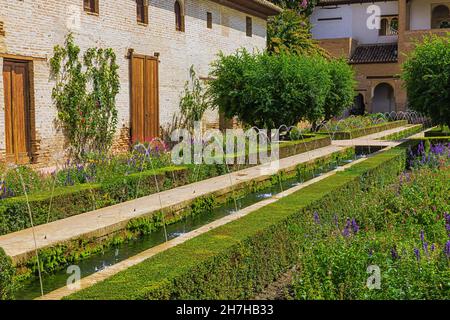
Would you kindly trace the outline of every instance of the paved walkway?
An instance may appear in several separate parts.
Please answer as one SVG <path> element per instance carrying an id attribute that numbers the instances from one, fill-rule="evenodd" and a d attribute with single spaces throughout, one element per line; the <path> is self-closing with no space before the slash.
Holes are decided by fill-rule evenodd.
<path id="1" fill-rule="evenodd" d="M 361 137 L 349 140 L 336 140 L 332 141 L 332 145 L 339 146 L 356 146 L 360 145 L 369 146 L 395 146 L 400 144 L 404 140 L 397 141 L 381 140 L 377 140 L 390 135 L 401 132 L 405 130 L 409 129 L 414 125 L 406 125 L 408 126 L 403 126 L 376 133 Z"/>
<path id="2" fill-rule="evenodd" d="M 236 172 L 165 191 L 134 200 L 67 218 L 43 225 L 35 226 L 34 231 L 38 250 L 72 240 L 82 238 L 92 238 L 104 236 L 125 228 L 129 220 L 165 209 L 182 208 L 196 198 L 212 194 L 221 194 L 228 193 L 239 185 L 255 180 L 264 180 L 279 171 L 290 170 L 294 169 L 298 164 L 319 158 L 344 149 L 344 147 L 330 145 L 326 147 L 279 160 L 279 167 L 273 162 L 273 166 L 261 165 Z M 0 245 L 15 263 L 24 261 L 35 254 L 35 248 L 33 236 L 33 229 L 30 228 L 9 234 L 0 237 Z"/>

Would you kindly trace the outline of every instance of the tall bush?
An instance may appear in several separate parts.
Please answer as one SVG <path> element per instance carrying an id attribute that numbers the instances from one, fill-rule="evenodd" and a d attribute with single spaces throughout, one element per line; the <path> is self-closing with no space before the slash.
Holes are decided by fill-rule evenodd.
<path id="1" fill-rule="evenodd" d="M 329 120 L 333 117 L 341 114 L 353 105 L 355 94 L 355 88 L 356 84 L 354 72 L 351 66 L 349 66 L 345 60 L 342 59 L 338 60 L 330 60 L 328 63 L 328 70 L 331 80 L 331 86 L 326 98 L 324 109 L 324 120 Z"/>
<path id="2" fill-rule="evenodd" d="M 230 56 L 221 55 L 213 65 L 211 74 L 214 80 L 210 84 L 209 92 L 215 105 L 229 118 L 236 116 L 242 121 L 249 125 L 264 128 L 274 128 L 283 125 L 292 126 L 303 120 L 310 122 L 314 128 L 317 121 L 326 120 L 339 115 L 353 103 L 355 82 L 353 69 L 343 60 L 329 60 L 317 55 L 303 56 L 287 54 L 282 52 L 278 55 L 267 53 L 251 54 L 243 49 Z"/>
<path id="3" fill-rule="evenodd" d="M 415 51 L 413 50 L 404 64 L 402 77 L 404 81 L 408 96 L 409 107 L 430 117 L 434 123 L 443 125 L 446 124 L 450 126 L 450 33 L 445 37 L 439 37 L 435 35 L 425 37 L 422 43 L 416 45 Z"/>
<path id="4" fill-rule="evenodd" d="M 118 66 L 116 62 L 116 55 L 112 49 L 104 49 L 92 48 L 87 50 L 81 60 L 80 55 L 80 48 L 75 44 L 73 35 L 69 34 L 66 38 L 64 47 L 58 45 L 54 47 L 54 56 L 50 59 L 51 71 L 56 81 L 52 93 L 52 97 L 58 111 L 58 121 L 63 130 L 71 149 L 72 156 L 76 159 L 80 159 L 90 152 L 104 152 L 108 150 L 112 143 L 117 124 L 117 114 L 115 99 L 120 87 L 118 72 Z"/>

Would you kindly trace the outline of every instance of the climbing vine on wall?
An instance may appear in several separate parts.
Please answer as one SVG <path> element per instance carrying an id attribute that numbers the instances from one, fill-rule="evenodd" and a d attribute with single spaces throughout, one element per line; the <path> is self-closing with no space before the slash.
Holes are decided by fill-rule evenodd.
<path id="1" fill-rule="evenodd" d="M 58 45 L 54 47 L 54 56 L 50 59 L 51 71 L 56 83 L 52 92 L 52 98 L 58 111 L 58 125 L 62 128 L 70 148 L 71 156 L 77 160 L 83 159 L 90 153 L 104 153 L 110 149 L 116 129 L 118 116 L 115 99 L 119 91 L 120 85 L 115 52 L 111 49 L 89 48 L 81 58 L 79 47 L 75 44 L 73 35 L 69 34 L 66 38 L 64 47 Z"/>

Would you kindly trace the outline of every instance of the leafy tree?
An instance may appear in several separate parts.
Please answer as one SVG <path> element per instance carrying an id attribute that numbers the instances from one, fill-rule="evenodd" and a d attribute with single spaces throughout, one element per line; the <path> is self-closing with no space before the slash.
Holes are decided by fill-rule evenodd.
<path id="1" fill-rule="evenodd" d="M 289 126 L 297 124 L 300 120 L 306 120 L 313 123 L 323 118 L 325 100 L 332 82 L 327 69 L 327 60 L 321 57 L 315 56 L 311 57 L 285 54 L 275 55 L 266 52 L 252 55 L 242 48 L 232 55 L 226 56 L 222 53 L 217 61 L 213 63 L 211 75 L 214 80 L 210 81 L 209 92 L 212 98 L 213 105 L 218 106 L 220 111 L 224 113 L 227 118 L 237 117 L 246 124 L 263 128 L 277 128 L 284 124 Z"/>
<path id="2" fill-rule="evenodd" d="M 402 75 L 408 95 L 409 107 L 430 117 L 434 123 L 442 125 L 446 124 L 450 126 L 450 33 L 445 37 L 439 37 L 435 35 L 424 37 L 422 44 L 417 43 L 415 49 L 410 54 L 407 60 L 403 65 L 403 73 Z"/>
<path id="3" fill-rule="evenodd" d="M 329 56 L 327 52 L 323 49 L 312 39 L 311 30 L 311 26 L 308 18 L 292 10 L 284 10 L 282 13 L 274 17 L 269 21 L 268 28 L 268 51 L 278 54 L 282 52 L 303 55 L 313 55 L 318 54 L 325 57 Z"/>
<path id="4" fill-rule="evenodd" d="M 73 34 L 66 36 L 65 46 L 54 46 L 54 56 L 50 59 L 51 71 L 56 81 L 52 93 L 52 97 L 58 111 L 58 120 L 71 148 L 72 156 L 76 159 L 81 159 L 91 152 L 106 152 L 111 146 L 117 123 L 117 112 L 115 102 L 120 86 L 116 56 L 112 49 L 102 49 L 92 48 L 86 51 L 82 60 L 80 56 L 80 48 L 74 43 Z"/>
<path id="5" fill-rule="evenodd" d="M 355 89 L 356 84 L 354 71 L 352 67 L 348 65 L 344 59 L 333 59 L 328 62 L 328 70 L 331 80 L 331 86 L 327 96 L 324 108 L 324 120 L 328 121 L 333 117 L 339 115 L 344 111 L 353 105 L 355 94 Z"/>

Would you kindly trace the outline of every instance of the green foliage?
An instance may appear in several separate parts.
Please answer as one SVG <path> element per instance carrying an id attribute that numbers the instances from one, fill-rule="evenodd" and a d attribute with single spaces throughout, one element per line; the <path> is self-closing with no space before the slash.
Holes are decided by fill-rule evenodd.
<path id="1" fill-rule="evenodd" d="M 424 37 L 423 42 L 416 44 L 416 48 L 411 53 L 403 66 L 403 72 L 402 77 L 405 83 L 408 94 L 409 107 L 414 110 L 420 112 L 429 117 L 437 124 L 445 124 L 450 126 L 450 32 L 447 36 L 439 37 L 435 35 Z"/>
<path id="2" fill-rule="evenodd" d="M 283 53 L 287 53 L 299 55 L 320 55 L 324 57 L 329 57 L 329 54 L 323 49 L 312 39 L 311 30 L 311 26 L 308 18 L 299 14 L 292 10 L 285 10 L 280 14 L 269 19 L 267 34 L 268 39 L 267 50 L 272 53 L 278 54 Z"/>
<path id="3" fill-rule="evenodd" d="M 184 123 L 183 126 L 192 131 L 194 127 L 194 122 L 198 122 L 202 120 L 204 114 L 209 107 L 210 109 L 210 102 L 205 90 L 195 72 L 194 66 L 191 66 L 190 71 L 190 80 L 185 83 L 184 91 L 180 100 L 180 110 L 182 117 Z"/>
<path id="4" fill-rule="evenodd" d="M 355 194 L 352 202 L 338 209 L 356 220 L 360 231 L 343 236 L 346 225 L 345 218 L 337 221 L 330 216 L 320 213 L 320 223 L 313 224 L 310 228 L 309 237 L 305 239 L 305 249 L 300 252 L 298 271 L 293 284 L 296 299 L 448 299 L 450 290 L 449 275 L 449 257 L 445 251 L 446 246 L 449 241 L 445 225 L 447 219 L 444 213 L 450 209 L 448 201 L 450 192 L 449 178 L 450 172 L 448 166 L 439 170 L 422 170 L 401 175 L 395 184 L 372 190 L 368 193 L 359 191 Z M 369 290 L 366 285 L 369 275 L 366 271 L 369 265 L 379 266 L 381 273 L 381 289 Z"/>
<path id="5" fill-rule="evenodd" d="M 284 124 L 289 126 L 294 125 L 303 120 L 314 122 L 318 121 L 324 115 L 324 104 L 331 85 L 331 79 L 327 68 L 328 64 L 324 58 L 282 54 L 278 55 L 273 55 L 266 53 L 252 55 L 242 48 L 234 54 L 227 56 L 220 54 L 219 59 L 213 63 L 211 75 L 214 79 L 210 83 L 209 91 L 214 105 L 229 118 L 237 117 L 246 124 L 263 128 L 277 128 Z"/>
<path id="6" fill-rule="evenodd" d="M 11 259 L 8 257 L 2 248 L 0 248 L 0 300 L 10 300 L 14 298 L 13 294 L 16 287 L 14 279 L 15 273 L 15 268 L 13 267 Z"/>
<path id="7" fill-rule="evenodd" d="M 354 70 L 343 58 L 338 60 L 330 60 L 328 64 L 328 69 L 331 79 L 331 86 L 326 99 L 324 107 L 324 120 L 330 120 L 332 117 L 340 115 L 347 109 L 353 105 L 354 101 L 356 83 Z"/>
<path id="8" fill-rule="evenodd" d="M 54 55 L 50 60 L 51 71 L 56 81 L 51 95 L 58 111 L 58 119 L 70 146 L 72 155 L 76 159 L 82 159 L 88 152 L 106 152 L 111 146 L 117 123 L 117 112 L 115 102 L 115 98 L 119 91 L 120 86 L 118 72 L 118 66 L 116 62 L 116 56 L 112 49 L 96 49 L 92 48 L 87 50 L 82 60 L 80 58 L 80 48 L 75 44 L 73 35 L 69 34 L 66 39 L 64 47 L 58 45 L 54 47 Z"/>
<path id="9" fill-rule="evenodd" d="M 367 160 L 343 172 L 338 173 L 265 207 L 234 221 L 165 251 L 102 282 L 68 297 L 70 299 L 249 299 L 297 262 L 299 251 L 305 238 L 304 223 L 314 210 L 325 210 L 332 216 L 335 207 L 345 203 L 351 203 L 357 190 L 371 191 L 391 182 L 404 169 L 405 151 L 401 149 L 393 149 Z"/>
<path id="10" fill-rule="evenodd" d="M 186 168 L 182 167 L 167 167 L 162 169 L 150 170 L 125 176 L 116 176 L 99 184 L 86 184 L 57 188 L 52 192 L 37 193 L 29 196 L 29 202 L 33 215 L 34 224 L 39 225 L 108 206 L 142 197 L 157 192 L 155 181 L 155 173 L 160 191 L 187 183 Z M 0 235 L 18 231 L 30 227 L 27 202 L 24 196 L 4 199 L 0 204 Z M 170 183 L 165 182 L 170 179 Z"/>

